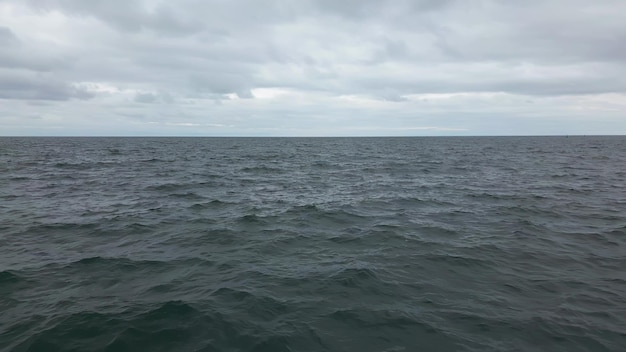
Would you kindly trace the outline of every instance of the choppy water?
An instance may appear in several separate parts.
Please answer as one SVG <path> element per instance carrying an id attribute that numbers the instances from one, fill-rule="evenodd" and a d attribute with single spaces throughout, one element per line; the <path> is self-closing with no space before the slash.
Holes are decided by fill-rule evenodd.
<path id="1" fill-rule="evenodd" d="M 0 351 L 569 351 L 626 351 L 626 137 L 511 137 L 503 138 L 267 138 L 0 138 Z"/>

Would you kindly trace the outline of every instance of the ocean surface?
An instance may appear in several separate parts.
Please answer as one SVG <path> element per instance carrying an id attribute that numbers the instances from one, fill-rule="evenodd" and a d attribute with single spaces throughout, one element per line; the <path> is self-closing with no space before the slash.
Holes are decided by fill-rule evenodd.
<path id="1" fill-rule="evenodd" d="M 626 351 L 626 137 L 337 138 L 0 138 L 0 351 L 397 351 Z"/>

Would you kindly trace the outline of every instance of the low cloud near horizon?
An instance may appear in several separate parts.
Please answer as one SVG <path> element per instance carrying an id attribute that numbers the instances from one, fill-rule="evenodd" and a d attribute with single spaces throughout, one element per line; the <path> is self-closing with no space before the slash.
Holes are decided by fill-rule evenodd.
<path id="1" fill-rule="evenodd" d="M 626 134 L 626 0 L 540 0 L 518 1 L 478 0 L 307 0 L 297 1 L 275 0 L 184 0 L 173 2 L 151 0 L 0 0 L 0 135 L 134 135 L 219 136 L 492 135 Z"/>

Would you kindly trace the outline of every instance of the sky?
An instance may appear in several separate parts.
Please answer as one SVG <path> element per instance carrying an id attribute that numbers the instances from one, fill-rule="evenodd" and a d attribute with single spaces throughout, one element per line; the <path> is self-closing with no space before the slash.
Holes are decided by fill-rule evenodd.
<path id="1" fill-rule="evenodd" d="M 377 0 L 0 0 L 0 135 L 55 136 L 384 136 L 626 134 L 626 0 Z"/>

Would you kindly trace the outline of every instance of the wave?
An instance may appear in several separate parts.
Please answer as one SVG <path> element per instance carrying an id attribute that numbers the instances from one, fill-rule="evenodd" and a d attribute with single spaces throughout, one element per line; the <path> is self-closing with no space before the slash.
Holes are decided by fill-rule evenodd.
<path id="1" fill-rule="evenodd" d="M 5 270 L 6 271 L 0 271 L 0 285 L 7 285 L 19 283 L 25 281 L 25 279 L 14 272 Z"/>
<path id="2" fill-rule="evenodd" d="M 53 164 L 54 169 L 55 168 L 69 170 L 77 170 L 79 171 L 92 169 L 97 168 L 108 168 L 119 164 L 119 161 L 99 161 L 95 162 L 89 161 L 85 161 L 83 162 L 58 162 Z"/>
<path id="3" fill-rule="evenodd" d="M 250 318 L 261 322 L 270 321 L 279 318 L 292 310 L 288 304 L 275 298 L 263 295 L 259 292 L 252 293 L 248 291 L 222 287 L 211 293 L 211 297 L 216 301 L 225 303 L 231 306 L 238 307 L 239 310 L 246 311 Z"/>
<path id="4" fill-rule="evenodd" d="M 184 183 L 161 183 L 163 184 L 150 185 L 145 187 L 144 189 L 148 191 L 169 192 L 173 192 L 186 189 L 193 185 L 192 184 Z"/>
<path id="5" fill-rule="evenodd" d="M 314 223 L 317 225 L 347 225 L 361 222 L 362 221 L 368 219 L 368 216 L 360 215 L 346 209 L 331 209 L 327 210 L 312 204 L 293 207 L 281 214 L 282 217 L 301 223 Z"/>
<path id="6" fill-rule="evenodd" d="M 280 168 L 265 166 L 255 166 L 251 167 L 245 167 L 240 170 L 241 172 L 255 174 L 276 174 L 283 173 L 287 170 Z"/>
<path id="7" fill-rule="evenodd" d="M 206 198 L 194 192 L 186 192 L 184 193 L 173 193 L 169 195 L 171 197 L 183 199 L 188 200 L 201 200 Z"/>
<path id="8" fill-rule="evenodd" d="M 119 276 L 119 280 L 131 274 L 146 273 L 144 274 L 165 272 L 178 267 L 209 267 L 215 264 L 209 260 L 195 257 L 165 258 L 161 260 L 145 259 L 135 259 L 120 257 L 110 257 L 94 256 L 82 258 L 67 262 L 54 262 L 45 264 L 40 267 L 35 267 L 29 270 L 36 274 L 40 274 L 44 272 L 52 273 L 56 276 L 66 276 L 77 275 L 81 277 L 88 277 L 90 273 L 102 276 L 112 277 Z"/>
<path id="9" fill-rule="evenodd" d="M 218 313 L 203 313 L 192 305 L 179 301 L 170 301 L 140 314 L 130 312 L 119 314 L 92 312 L 87 311 L 56 318 L 52 326 L 27 338 L 13 349 L 28 351 L 67 351 L 86 350 L 123 351 L 144 350 L 157 351 L 223 348 L 230 342 L 237 346 L 239 338 L 246 338 L 237 333 L 238 328 Z"/>
<path id="10" fill-rule="evenodd" d="M 237 203 L 230 202 L 224 201 L 217 199 L 216 199 L 206 202 L 199 203 L 195 203 L 189 206 L 190 209 L 198 210 L 209 209 L 218 209 L 237 204 Z"/>
<path id="11" fill-rule="evenodd" d="M 326 316 L 329 326 L 349 327 L 346 337 L 359 339 L 362 350 L 401 351 L 420 346 L 427 350 L 448 352 L 463 350 L 462 345 L 467 346 L 468 342 L 460 345 L 459 336 L 452 333 L 447 329 L 439 328 L 435 323 L 436 319 L 424 315 L 420 317 L 403 311 L 388 309 L 380 309 L 364 307 L 346 308 L 336 310 Z M 414 341 L 411 345 L 404 345 L 399 341 L 407 341 L 407 339 Z"/>
<path id="12" fill-rule="evenodd" d="M 377 285 L 382 285 L 383 283 L 378 277 L 376 273 L 373 270 L 365 268 L 345 268 L 336 273 L 330 275 L 329 280 L 330 281 L 346 287 L 367 289 Z"/>
<path id="13" fill-rule="evenodd" d="M 21 232 L 21 234 L 30 236 L 37 235 L 47 236 L 67 234 L 70 233 L 78 233 L 84 235 L 93 233 L 98 231 L 102 228 L 102 224 L 95 222 L 78 223 L 74 222 L 66 222 L 64 223 L 58 222 L 56 223 L 40 223 L 31 225 Z M 68 241 L 70 239 L 64 239 Z"/>

